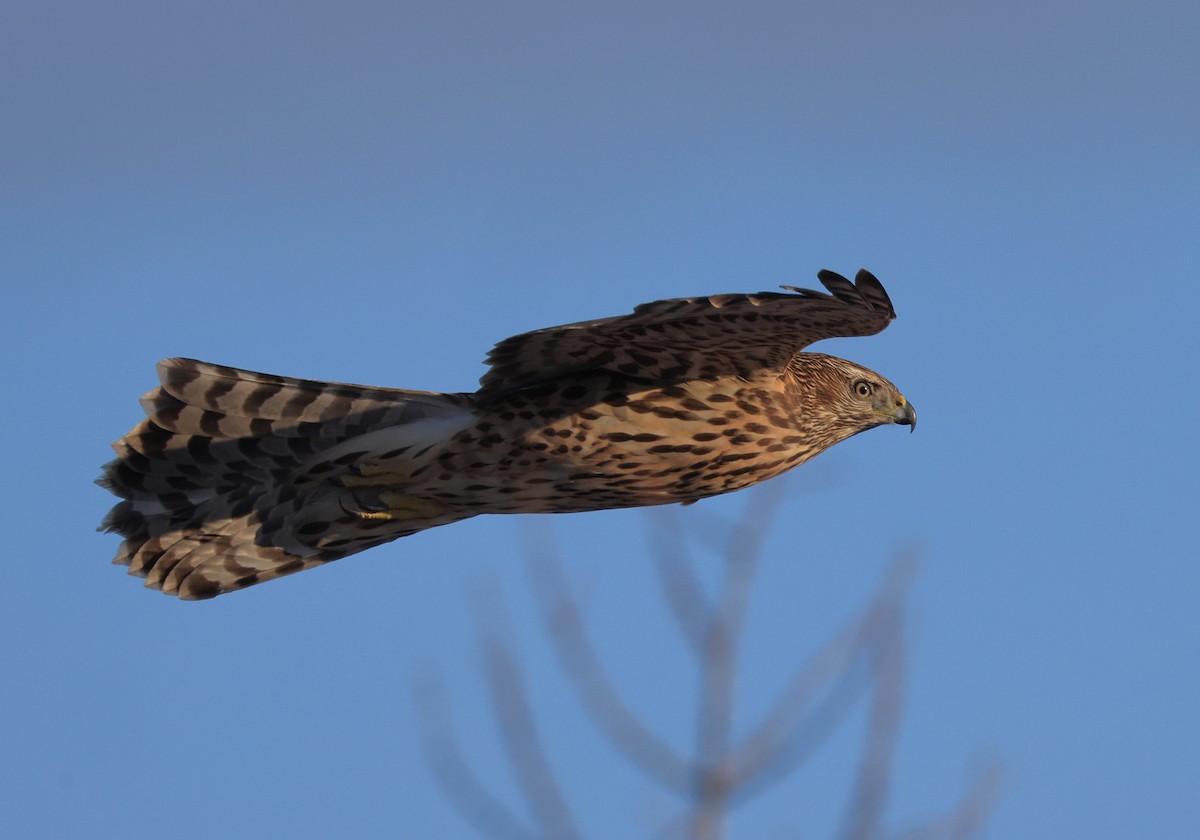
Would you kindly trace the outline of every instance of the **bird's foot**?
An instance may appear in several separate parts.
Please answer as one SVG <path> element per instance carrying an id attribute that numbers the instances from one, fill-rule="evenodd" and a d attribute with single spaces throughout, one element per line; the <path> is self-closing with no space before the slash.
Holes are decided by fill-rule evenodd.
<path id="1" fill-rule="evenodd" d="M 361 464 L 352 468 L 354 472 L 343 475 L 340 480 L 343 486 L 352 487 L 357 487 L 387 485 L 393 486 L 405 484 L 412 478 L 408 471 L 399 471 L 393 468 L 369 464 Z"/>
<path id="2" fill-rule="evenodd" d="M 403 521 L 417 519 L 432 519 L 444 511 L 444 506 L 429 500 L 393 491 L 382 491 L 377 494 L 378 505 L 363 505 L 359 497 L 355 496 L 357 507 L 347 510 L 360 519 L 370 520 Z"/>

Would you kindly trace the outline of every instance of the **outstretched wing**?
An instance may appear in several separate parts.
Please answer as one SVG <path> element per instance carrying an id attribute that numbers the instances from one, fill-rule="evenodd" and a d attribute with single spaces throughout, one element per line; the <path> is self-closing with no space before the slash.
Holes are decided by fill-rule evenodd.
<path id="1" fill-rule="evenodd" d="M 632 314 L 543 329 L 511 337 L 497 344 L 487 358 L 490 369 L 481 379 L 480 395 L 488 395 L 592 370 L 609 370 L 662 384 L 730 375 L 749 377 L 764 369 L 780 370 L 803 347 L 825 338 L 873 335 L 883 330 L 896 315 L 882 284 L 866 269 L 859 271 L 854 282 L 826 269 L 817 274 L 829 293 L 784 286 L 790 293 L 735 294 L 662 300 L 638 306 Z"/>

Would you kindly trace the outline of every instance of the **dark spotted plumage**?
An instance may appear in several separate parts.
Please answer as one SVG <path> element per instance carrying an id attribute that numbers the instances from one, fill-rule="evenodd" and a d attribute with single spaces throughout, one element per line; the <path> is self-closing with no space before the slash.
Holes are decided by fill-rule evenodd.
<path id="1" fill-rule="evenodd" d="M 896 316 L 885 290 L 871 274 L 862 270 L 853 282 L 826 270 L 818 275 L 830 294 L 808 290 L 667 300 L 641 305 L 630 315 L 562 326 L 508 338 L 490 352 L 490 368 L 475 394 L 444 394 L 291 379 L 184 359 L 159 363 L 160 386 L 141 400 L 148 417 L 117 442 L 100 483 L 122 498 L 101 526 L 126 538 L 115 559 L 157 589 L 189 599 L 206 598 L 318 565 L 409 534 L 484 513 L 571 512 L 695 501 L 765 481 L 864 429 L 887 423 L 915 424 L 915 412 L 891 383 L 862 366 L 801 349 L 823 338 L 877 334 Z"/>

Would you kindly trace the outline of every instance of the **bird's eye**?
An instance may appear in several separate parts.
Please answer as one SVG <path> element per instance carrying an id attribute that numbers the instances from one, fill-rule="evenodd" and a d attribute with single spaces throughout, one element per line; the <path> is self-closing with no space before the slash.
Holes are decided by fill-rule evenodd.
<path id="1" fill-rule="evenodd" d="M 868 398 L 872 396 L 874 389 L 871 383 L 863 380 L 857 380 L 853 386 L 853 390 L 856 395 L 861 398 Z"/>

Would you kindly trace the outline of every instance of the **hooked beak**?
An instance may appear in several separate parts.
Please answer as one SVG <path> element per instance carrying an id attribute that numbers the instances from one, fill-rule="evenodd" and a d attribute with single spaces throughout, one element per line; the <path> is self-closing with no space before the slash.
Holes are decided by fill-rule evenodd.
<path id="1" fill-rule="evenodd" d="M 893 419 L 894 423 L 900 425 L 910 425 L 910 433 L 915 430 L 917 423 L 917 417 L 914 407 L 902 396 L 900 396 L 898 406 L 890 415 Z"/>

